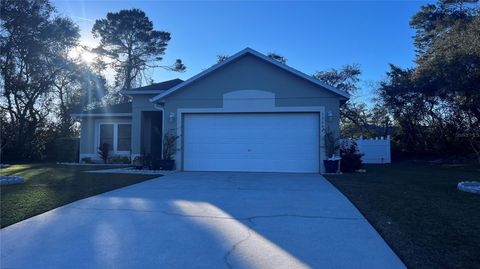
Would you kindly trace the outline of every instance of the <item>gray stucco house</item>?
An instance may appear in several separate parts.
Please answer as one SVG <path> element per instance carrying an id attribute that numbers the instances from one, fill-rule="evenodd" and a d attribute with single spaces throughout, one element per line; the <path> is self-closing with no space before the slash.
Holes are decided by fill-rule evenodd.
<path id="1" fill-rule="evenodd" d="M 163 137 L 168 133 L 178 135 L 176 157 L 176 169 L 187 171 L 245 171 L 278 172 L 322 172 L 325 155 L 324 134 L 327 129 L 339 136 L 339 106 L 350 97 L 347 93 L 323 83 L 312 77 L 274 60 L 252 49 L 247 48 L 187 80 L 174 79 L 144 87 L 123 91 L 122 93 L 131 97 L 132 102 L 83 112 L 73 115 L 81 121 L 80 160 L 85 157 L 99 159 L 97 148 L 103 141 L 113 144 L 112 155 L 126 155 L 133 160 L 136 156 L 149 155 L 160 157 Z"/>

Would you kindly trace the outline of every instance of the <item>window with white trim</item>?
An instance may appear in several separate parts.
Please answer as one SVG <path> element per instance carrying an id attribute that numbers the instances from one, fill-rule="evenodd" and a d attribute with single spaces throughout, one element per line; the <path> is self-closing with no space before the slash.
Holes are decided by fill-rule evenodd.
<path id="1" fill-rule="evenodd" d="M 110 146 L 110 150 L 114 153 L 129 153 L 131 150 L 131 123 L 127 123 L 121 122 L 118 123 L 112 122 L 104 123 L 99 123 L 97 141 L 97 148 L 102 144 L 106 143 Z"/>

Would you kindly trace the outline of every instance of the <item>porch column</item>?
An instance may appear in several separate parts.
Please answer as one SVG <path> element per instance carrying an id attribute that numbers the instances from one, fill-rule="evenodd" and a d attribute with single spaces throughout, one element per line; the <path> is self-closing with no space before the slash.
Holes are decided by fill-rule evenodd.
<path id="1" fill-rule="evenodd" d="M 133 109 L 132 114 L 132 141 L 131 139 L 132 147 L 131 156 L 132 160 L 136 157 L 141 155 L 141 140 L 142 131 L 141 133 L 142 121 L 142 111 L 138 109 Z"/>

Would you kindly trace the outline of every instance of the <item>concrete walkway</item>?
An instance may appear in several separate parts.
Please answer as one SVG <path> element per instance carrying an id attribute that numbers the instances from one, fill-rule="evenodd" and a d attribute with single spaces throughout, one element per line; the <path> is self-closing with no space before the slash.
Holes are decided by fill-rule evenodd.
<path id="1" fill-rule="evenodd" d="M 1 268 L 370 268 L 404 268 L 403 264 L 378 234 L 348 200 L 321 176 L 317 174 L 232 173 L 182 172 L 173 174 L 72 203 L 5 228 L 0 232 Z"/>

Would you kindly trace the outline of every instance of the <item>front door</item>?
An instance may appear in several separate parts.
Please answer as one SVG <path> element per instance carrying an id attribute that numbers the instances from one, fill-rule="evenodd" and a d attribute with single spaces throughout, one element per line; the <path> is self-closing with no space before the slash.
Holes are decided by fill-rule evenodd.
<path id="1" fill-rule="evenodd" d="M 160 122 L 154 121 L 152 121 L 151 132 L 151 149 L 150 149 L 152 157 L 156 159 L 160 159 L 162 156 L 162 129 L 161 120 L 160 118 Z"/>
<path id="2" fill-rule="evenodd" d="M 162 121 L 163 119 L 161 111 L 143 111 L 142 114 L 142 154 L 145 156 L 149 156 L 155 159 L 160 159 L 162 154 L 162 147 L 163 125 Z"/>

